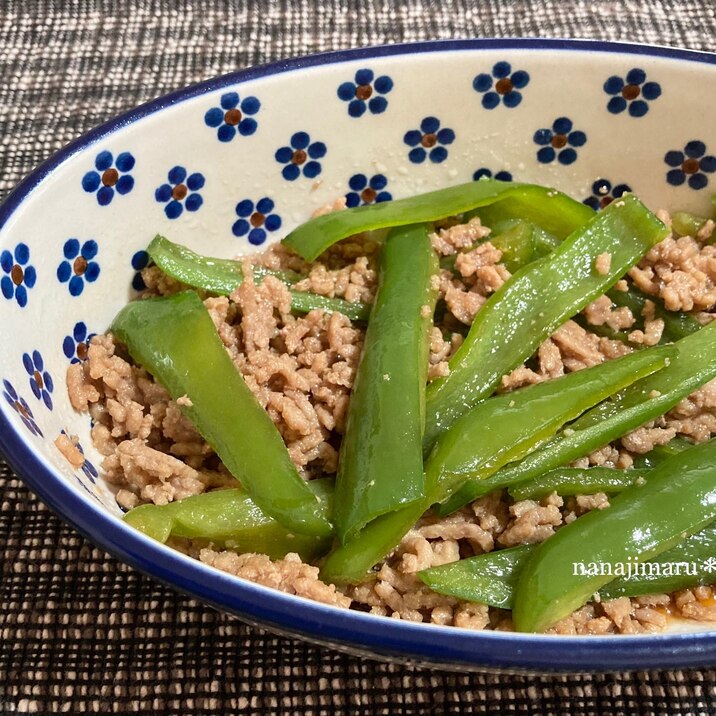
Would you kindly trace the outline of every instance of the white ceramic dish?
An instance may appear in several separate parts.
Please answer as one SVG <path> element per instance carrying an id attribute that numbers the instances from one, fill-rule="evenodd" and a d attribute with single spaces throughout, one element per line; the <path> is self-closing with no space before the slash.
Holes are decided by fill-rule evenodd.
<path id="1" fill-rule="evenodd" d="M 91 539 L 142 570 L 254 623 L 362 653 L 445 665 L 542 670 L 567 670 L 690 665 L 716 661 L 716 632 L 636 637 L 568 638 L 473 632 L 397 622 L 314 604 L 229 577 L 142 537 L 123 524 L 110 488 L 97 476 L 100 459 L 90 443 L 88 418 L 72 411 L 63 382 L 69 361 L 81 360 L 88 335 L 105 330 L 118 309 L 134 295 L 145 246 L 157 232 L 207 254 L 229 257 L 277 239 L 320 206 L 346 193 L 350 205 L 376 194 L 382 201 L 465 181 L 483 173 L 552 185 L 578 198 L 599 204 L 629 187 L 651 206 L 707 212 L 716 184 L 716 55 L 605 43 L 515 40 L 430 43 L 335 53 L 249 70 L 213 80 L 147 104 L 87 134 L 31 174 L 6 201 L 0 212 L 0 446 L 12 464 L 42 498 Z M 83 469 L 73 470 L 53 444 L 62 431 L 79 435 L 87 460 Z M 249 231 L 244 219 L 256 210 L 266 216 L 263 226 Z"/>

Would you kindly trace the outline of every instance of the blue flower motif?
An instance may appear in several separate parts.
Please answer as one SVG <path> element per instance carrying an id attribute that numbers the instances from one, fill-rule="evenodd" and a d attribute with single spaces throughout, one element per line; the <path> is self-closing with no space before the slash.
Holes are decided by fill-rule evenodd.
<path id="1" fill-rule="evenodd" d="M 3 396 L 12 409 L 17 412 L 24 424 L 32 434 L 42 437 L 43 435 L 34 418 L 32 411 L 24 398 L 20 397 L 11 383 L 7 380 L 3 380 Z"/>
<path id="2" fill-rule="evenodd" d="M 355 74 L 354 81 L 343 82 L 337 89 L 337 94 L 340 99 L 348 103 L 348 115 L 356 118 L 360 117 L 368 110 L 373 114 L 379 114 L 384 112 L 388 105 L 388 100 L 383 96 L 393 89 L 393 80 L 385 74 L 375 79 L 373 70 L 367 69 L 360 69 Z"/>
<path id="3" fill-rule="evenodd" d="M 136 271 L 132 279 L 132 288 L 137 291 L 142 291 L 146 289 L 146 285 L 140 272 L 150 264 L 150 258 L 148 252 L 144 250 L 140 250 L 133 255 L 131 261 L 131 266 Z"/>
<path id="4" fill-rule="evenodd" d="M 549 163 L 555 160 L 564 165 L 571 165 L 577 158 L 576 148 L 583 146 L 588 139 L 584 131 L 574 130 L 572 121 L 566 117 L 559 117 L 554 122 L 551 129 L 545 128 L 536 131 L 533 138 L 535 143 L 543 147 L 537 151 L 537 160 L 542 163 Z"/>
<path id="5" fill-rule="evenodd" d="M 4 275 L 0 279 L 0 290 L 5 298 L 9 300 L 15 299 L 20 308 L 27 306 L 28 296 L 28 289 L 32 289 L 36 283 L 37 275 L 35 267 L 29 264 L 30 258 L 30 249 L 25 243 L 18 243 L 12 253 L 8 250 L 3 250 L 0 254 L 0 267 Z"/>
<path id="6" fill-rule="evenodd" d="M 285 165 L 281 172 L 284 178 L 289 181 L 294 181 L 302 174 L 308 178 L 314 178 L 320 174 L 322 169 L 319 160 L 327 154 L 327 146 L 321 142 L 312 142 L 308 133 L 301 131 L 292 134 L 289 146 L 285 146 L 278 149 L 275 154 L 276 161 Z"/>
<path id="7" fill-rule="evenodd" d="M 494 109 L 502 102 L 507 108 L 513 108 L 519 105 L 522 100 L 522 93 L 517 91 L 526 87 L 530 79 L 529 74 L 523 70 L 512 71 L 510 63 L 502 61 L 494 64 L 491 74 L 485 73 L 478 74 L 473 81 L 473 87 L 476 92 L 483 93 L 482 102 L 483 107 L 487 109 Z"/>
<path id="8" fill-rule="evenodd" d="M 22 359 L 24 367 L 29 377 L 29 381 L 32 392 L 38 400 L 42 400 L 48 409 L 52 410 L 53 406 L 51 395 L 54 389 L 54 384 L 51 376 L 45 368 L 43 359 L 39 351 L 35 350 L 32 354 L 24 353 Z"/>
<path id="9" fill-rule="evenodd" d="M 121 195 L 127 194 L 134 188 L 134 178 L 129 174 L 135 165 L 135 159 L 131 153 L 123 152 L 116 156 L 116 161 L 111 152 L 104 150 L 97 154 L 95 160 L 95 169 L 86 173 L 82 180 L 82 188 L 89 193 L 96 193 L 96 198 L 99 205 L 104 206 L 110 204 L 113 199 L 115 192 Z"/>
<path id="10" fill-rule="evenodd" d="M 649 107 L 648 101 L 656 100 L 661 94 L 661 86 L 654 81 L 646 82 L 646 72 L 639 68 L 634 68 L 627 73 L 625 78 L 615 75 L 609 77 L 605 82 L 603 88 L 606 93 L 613 96 L 607 103 L 607 110 L 615 115 L 627 110 L 631 117 L 641 117 L 647 114 Z"/>
<path id="11" fill-rule="evenodd" d="M 455 139 L 455 132 L 449 128 L 441 128 L 440 120 L 436 117 L 428 116 L 423 119 L 418 130 L 409 130 L 404 136 L 404 143 L 412 148 L 407 155 L 411 163 L 423 163 L 428 157 L 432 163 L 441 163 L 448 157 L 448 151 L 444 145 L 450 145 Z"/>
<path id="12" fill-rule="evenodd" d="M 674 186 L 679 186 L 687 182 L 690 188 L 697 190 L 705 188 L 708 184 L 709 179 L 706 175 L 716 171 L 716 157 L 712 155 L 706 155 L 707 148 L 704 142 L 697 140 L 692 140 L 686 144 L 682 150 L 673 150 L 666 153 L 664 160 L 667 165 L 674 168 L 667 172 L 666 177 L 668 183 Z"/>
<path id="13" fill-rule="evenodd" d="M 255 133 L 258 126 L 257 121 L 252 117 L 259 112 L 262 103 L 254 96 L 245 97 L 242 101 L 237 92 L 229 92 L 222 95 L 220 99 L 220 106 L 211 108 L 205 113 L 204 120 L 206 125 L 212 128 L 216 128 L 219 141 L 226 142 L 233 140 L 236 135 L 248 136 Z"/>
<path id="14" fill-rule="evenodd" d="M 351 208 L 366 204 L 379 203 L 391 200 L 393 196 L 386 189 L 389 180 L 382 174 L 375 174 L 369 178 L 364 174 L 354 174 L 349 180 L 348 184 L 351 191 L 345 195 L 347 207 Z"/>
<path id="15" fill-rule="evenodd" d="M 62 283 L 68 283 L 70 295 L 75 296 L 81 295 L 84 289 L 85 282 L 92 283 L 96 281 L 100 274 L 100 265 L 94 260 L 98 253 L 98 243 L 93 240 L 85 241 L 82 245 L 77 238 L 71 238 L 66 241 L 63 248 L 64 259 L 57 268 L 57 278 Z"/>
<path id="16" fill-rule="evenodd" d="M 248 235 L 248 241 L 253 245 L 260 245 L 264 243 L 268 234 L 276 231 L 282 226 L 281 216 L 273 212 L 275 207 L 273 200 L 265 196 L 255 203 L 251 200 L 247 199 L 240 201 L 236 206 L 236 213 L 239 218 L 232 226 L 232 232 L 235 236 L 240 237 Z"/>
<path id="17" fill-rule="evenodd" d="M 601 178 L 595 181 L 592 186 L 592 195 L 583 200 L 583 203 L 591 207 L 596 211 L 604 208 L 616 199 L 633 190 L 626 184 L 618 184 L 613 186 L 609 180 Z"/>
<path id="18" fill-rule="evenodd" d="M 80 469 L 85 474 L 92 484 L 96 484 L 96 480 L 99 474 L 96 468 L 85 456 L 84 449 L 80 443 L 73 440 L 73 443 L 83 457 L 84 461 Z M 62 429 L 60 434 L 69 438 L 69 435 L 66 430 Z M 80 480 L 80 484 L 84 485 Z"/>
<path id="19" fill-rule="evenodd" d="M 83 362 L 87 360 L 87 354 L 90 340 L 97 334 L 88 332 L 85 322 L 77 322 L 74 327 L 72 333 L 64 338 L 62 346 L 64 355 L 69 359 L 71 364 L 75 364 Z"/>
<path id="20" fill-rule="evenodd" d="M 505 170 L 497 171 L 493 177 L 493 172 L 488 168 L 483 167 L 476 170 L 473 175 L 473 180 L 476 181 L 484 177 L 497 179 L 496 180 L 509 182 L 513 180 L 513 177 L 511 173 Z"/>
<path id="21" fill-rule="evenodd" d="M 202 196 L 198 193 L 205 183 L 205 178 L 203 174 L 196 172 L 187 177 L 187 170 L 182 166 L 178 165 L 169 170 L 167 177 L 169 183 L 162 184 L 155 191 L 156 202 L 165 203 L 164 212 L 169 219 L 177 219 L 183 212 L 185 207 L 187 211 L 196 212 L 203 204 Z"/>

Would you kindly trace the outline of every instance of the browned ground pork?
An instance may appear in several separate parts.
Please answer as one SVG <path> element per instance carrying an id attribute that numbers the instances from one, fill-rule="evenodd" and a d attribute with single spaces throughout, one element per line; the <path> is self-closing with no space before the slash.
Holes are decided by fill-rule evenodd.
<path id="1" fill-rule="evenodd" d="M 253 280 L 252 265 L 301 271 L 307 275 L 295 288 L 352 301 L 372 301 L 376 287 L 376 247 L 363 239 L 347 240 L 310 266 L 280 245 L 244 260 L 245 282 L 228 298 L 206 298 L 205 303 L 230 356 L 283 436 L 291 458 L 305 479 L 334 471 L 364 333 L 343 316 L 316 310 L 300 318 L 290 314 L 291 294 L 277 279 L 267 278 L 258 286 Z M 540 501 L 515 501 L 499 492 L 481 498 L 445 519 L 427 513 L 378 568 L 373 582 L 342 589 L 320 582 L 317 567 L 305 564 L 293 553 L 276 562 L 260 554 L 240 554 L 185 540 L 172 540 L 171 545 L 218 569 L 283 591 L 341 607 L 353 607 L 381 616 L 477 629 L 511 630 L 510 612 L 435 594 L 415 576 L 419 570 L 508 546 L 541 542 L 583 513 L 609 505 L 602 493 L 564 499 L 554 494 Z M 145 503 L 162 504 L 233 484 L 232 477 L 179 409 L 186 398 L 174 402 L 109 334 L 93 338 L 86 362 L 70 366 L 67 379 L 72 406 L 94 418 L 93 441 L 104 457 L 102 466 L 107 480 L 118 487 L 117 502 L 126 509 Z M 436 280 L 446 310 L 442 323 L 431 331 L 429 378 L 448 374 L 448 360 L 462 342 L 464 333 L 485 301 L 511 275 L 501 262 L 501 252 L 488 241 L 470 250 L 475 241 L 490 234 L 475 218 L 465 225 L 446 223 L 433 235 L 433 245 L 441 256 L 456 255 L 455 273 L 443 269 Z M 700 320 L 707 322 L 716 299 L 716 249 L 706 242 L 714 228 L 711 222 L 697 237 L 665 238 L 629 274 L 644 292 L 659 297 L 670 309 L 701 311 Z M 584 325 L 570 319 L 542 344 L 533 359 L 503 378 L 503 390 L 510 390 L 592 366 L 634 350 L 628 344 L 596 335 L 582 325 L 628 330 L 637 320 L 626 307 L 613 309 L 610 299 L 601 296 L 583 311 Z M 674 594 L 589 603 L 552 628 L 559 634 L 639 633 L 662 629 L 670 613 L 697 620 L 716 620 L 712 588 L 702 587 Z M 633 464 L 632 454 L 642 454 L 680 434 L 700 442 L 716 434 L 716 380 L 703 387 L 664 416 L 576 462 L 576 466 L 601 465 L 625 469 Z M 649 301 L 644 312 L 644 329 L 629 332 L 632 344 L 657 344 L 664 327 Z M 143 270 L 148 295 L 167 294 L 182 288 L 154 266 Z M 76 457 L 74 443 L 68 437 L 58 446 L 70 461 Z M 606 274 L 612 257 L 606 254 L 596 258 L 595 269 Z M 623 280 L 616 289 L 627 290 Z"/>

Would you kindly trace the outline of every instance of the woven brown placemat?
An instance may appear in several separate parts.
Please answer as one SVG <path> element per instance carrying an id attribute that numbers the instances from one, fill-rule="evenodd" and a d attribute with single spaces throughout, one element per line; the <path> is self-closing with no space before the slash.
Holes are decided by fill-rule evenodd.
<path id="1" fill-rule="evenodd" d="M 495 676 L 420 670 L 362 660 L 249 628 L 139 574 L 89 544 L 47 510 L 0 460 L 0 714 L 10 713 L 293 714 L 552 714 L 559 715 L 624 714 L 691 716 L 716 713 L 716 670 L 697 670 L 566 677 Z M 93 126 L 138 103 L 207 77 L 271 60 L 344 47 L 435 38 L 510 36 L 592 37 L 713 50 L 716 20 L 713 0 L 591 0 L 541 2 L 482 0 L 363 0 L 358 10 L 349 10 L 349 0 L 267 0 L 171 2 L 0 0 L 0 199 L 21 177 L 65 143 Z"/>

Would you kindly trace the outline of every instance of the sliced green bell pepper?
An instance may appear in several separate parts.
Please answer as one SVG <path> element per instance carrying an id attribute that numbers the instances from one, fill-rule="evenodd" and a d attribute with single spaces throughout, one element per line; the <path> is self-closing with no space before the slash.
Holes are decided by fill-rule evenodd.
<path id="1" fill-rule="evenodd" d="M 669 346 L 640 352 L 591 368 L 486 400 L 461 419 L 454 429 L 443 435 L 426 465 L 425 474 L 425 497 L 420 501 L 378 518 L 369 524 L 352 540 L 334 550 L 323 563 L 322 574 L 326 581 L 336 583 L 358 582 L 366 578 L 366 573 L 397 545 L 405 534 L 431 505 L 444 499 L 469 474 L 489 475 L 506 462 L 529 451 L 552 435 L 563 424 L 590 406 L 643 376 L 663 367 L 672 351 Z"/>
<path id="2" fill-rule="evenodd" d="M 638 469 L 649 469 L 654 467 L 670 457 L 691 447 L 694 443 L 678 436 L 673 438 L 670 442 L 664 445 L 658 445 L 653 448 L 647 453 L 635 456 L 634 461 L 634 467 Z"/>
<path id="3" fill-rule="evenodd" d="M 649 473 L 649 469 L 633 469 L 625 470 L 601 467 L 581 468 L 572 468 L 564 467 L 549 471 L 539 476 L 512 486 L 509 490 L 510 496 L 516 500 L 533 499 L 537 500 L 547 496 L 554 492 L 561 496 L 569 496 L 591 494 L 598 492 L 610 494 L 619 492 L 640 479 L 644 479 Z"/>
<path id="4" fill-rule="evenodd" d="M 559 238 L 563 238 L 589 220 L 594 214 L 592 209 L 555 190 L 535 185 L 502 182 L 489 179 L 475 181 L 411 197 L 334 212 L 313 218 L 292 231 L 282 242 L 308 261 L 312 261 L 336 242 L 361 232 L 412 224 L 433 222 L 447 217 L 460 215 L 473 209 L 500 201 L 510 202 L 518 216 L 532 221 Z"/>
<path id="5" fill-rule="evenodd" d="M 212 258 L 198 254 L 184 246 L 172 242 L 159 235 L 153 239 L 147 250 L 152 260 L 164 273 L 186 285 L 219 295 L 229 296 L 242 283 L 243 275 L 240 261 L 236 260 Z M 290 290 L 292 310 L 297 313 L 306 313 L 317 308 L 329 312 L 339 312 L 355 321 L 366 321 L 370 312 L 370 306 L 363 303 L 352 303 L 340 298 L 331 298 L 308 292 Z M 259 281 L 267 276 L 274 276 L 290 287 L 303 277 L 292 271 L 272 271 L 260 266 L 253 266 L 253 273 Z"/>
<path id="6" fill-rule="evenodd" d="M 675 354 L 673 347 L 665 346 L 630 354 L 594 367 L 493 397 L 481 403 L 457 420 L 452 427 L 438 438 L 425 466 L 426 475 L 435 474 L 437 483 L 443 487 L 442 494 L 437 501 L 442 501 L 455 487 L 469 479 L 481 481 L 494 474 L 500 467 L 523 457 L 548 441 L 565 425 L 605 399 L 642 378 L 663 369 Z"/>
<path id="7" fill-rule="evenodd" d="M 421 580 L 434 591 L 449 596 L 505 609 L 512 608 L 515 587 L 523 567 L 529 557 L 536 549 L 538 545 L 522 545 L 502 549 L 418 572 Z M 714 581 L 713 569 L 709 561 L 716 553 L 716 527 L 710 525 L 702 530 L 688 537 L 653 559 L 647 561 L 629 576 L 618 577 L 601 588 L 599 594 L 601 600 L 611 599 L 623 596 L 631 597 L 667 593 Z M 659 565 L 653 568 L 649 565 Z"/>
<path id="8" fill-rule="evenodd" d="M 647 300 L 651 300 L 654 305 L 654 314 L 656 318 L 661 318 L 664 322 L 664 329 L 660 343 L 662 344 L 675 341 L 697 332 L 702 325 L 687 313 L 666 311 L 658 297 L 648 296 L 632 285 L 626 292 L 611 289 L 607 295 L 617 307 L 628 307 L 637 320 L 636 325 L 629 329 L 632 330 L 644 324 L 641 319 L 642 311 Z"/>
<path id="9" fill-rule="evenodd" d="M 297 552 L 306 562 L 329 550 L 331 537 L 302 535 L 293 533 L 259 509 L 244 490 L 239 487 L 225 490 L 217 490 L 163 505 L 143 505 L 129 511 L 123 518 L 127 523 L 158 541 L 165 542 L 170 537 L 206 540 L 214 545 L 242 553 L 254 552 L 265 554 L 274 559 L 280 559 L 290 552 Z M 325 478 L 309 481 L 308 488 L 316 495 L 325 514 L 330 515 L 333 490 L 333 480 Z"/>
<path id="10" fill-rule="evenodd" d="M 111 330 L 127 347 L 132 358 L 156 378 L 175 400 L 187 396 L 190 403 L 180 407 L 207 442 L 215 451 L 231 474 L 236 477 L 258 507 L 285 527 L 300 534 L 323 536 L 331 534 L 332 527 L 316 497 L 299 475 L 274 424 L 253 395 L 231 360 L 204 305 L 195 292 L 187 291 L 164 297 L 131 302 L 123 308 L 113 322 Z"/>
<path id="11" fill-rule="evenodd" d="M 511 609 L 515 586 L 521 570 L 528 557 L 535 549 L 535 545 L 522 545 L 499 550 L 420 571 L 418 575 L 422 582 L 435 592 L 467 601 L 476 602 L 503 609 Z"/>
<path id="12" fill-rule="evenodd" d="M 668 233 L 667 228 L 632 195 L 627 195 L 597 214 L 585 225 L 574 232 L 548 255 L 527 265 L 516 273 L 484 304 L 474 320 L 467 337 L 449 363 L 451 373 L 432 382 L 428 387 L 424 447 L 428 449 L 441 432 L 445 431 L 464 413 L 495 390 L 503 377 L 526 359 L 564 322 L 605 291 L 655 244 Z M 595 269 L 595 257 L 605 253 L 611 254 L 610 268 L 605 275 Z"/>
<path id="13" fill-rule="evenodd" d="M 687 536 L 697 532 L 716 519 L 716 440 L 693 447 L 672 457 L 653 469 L 647 481 L 628 488 L 612 499 L 609 508 L 589 512 L 561 529 L 534 550 L 523 567 L 515 588 L 513 608 L 513 622 L 517 631 L 542 632 L 581 606 L 613 578 L 617 565 L 634 564 L 651 559 L 673 547 Z"/>
<path id="14" fill-rule="evenodd" d="M 431 282 L 438 271 L 438 261 L 425 225 L 396 228 L 388 235 L 381 252 L 378 289 L 366 333 L 363 349 L 352 392 L 345 432 L 341 445 L 335 497 L 334 519 L 337 535 L 344 543 L 376 517 L 423 498 L 424 494 L 422 447 L 430 331 L 437 293 Z"/>
<path id="15" fill-rule="evenodd" d="M 688 236 L 695 237 L 700 229 L 703 227 L 707 220 L 706 218 L 682 211 L 678 211 L 671 215 L 672 230 L 680 236 Z"/>
<path id="16" fill-rule="evenodd" d="M 440 514 L 444 515 L 456 510 L 483 494 L 530 479 L 584 456 L 665 413 L 698 388 L 716 376 L 716 321 L 672 345 L 678 350 L 665 369 L 634 384 L 610 400 L 604 402 L 586 413 L 546 445 L 526 456 L 523 460 L 507 466 L 486 480 L 468 482 L 440 508 Z"/>

